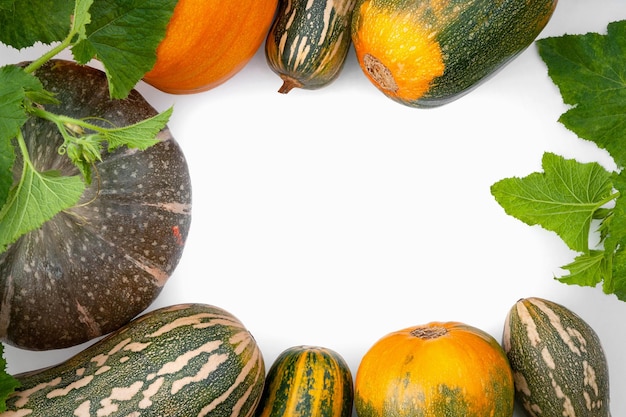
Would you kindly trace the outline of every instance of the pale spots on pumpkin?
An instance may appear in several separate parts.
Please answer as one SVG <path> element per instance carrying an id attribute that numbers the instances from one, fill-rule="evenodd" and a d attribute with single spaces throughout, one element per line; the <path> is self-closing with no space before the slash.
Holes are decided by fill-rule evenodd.
<path id="1" fill-rule="evenodd" d="M 536 324 L 526 306 L 522 303 L 516 303 L 515 307 L 517 312 L 517 315 L 520 321 L 524 326 L 526 330 L 526 334 L 529 341 L 533 347 L 537 347 L 541 340 L 537 329 Z"/>
<path id="2" fill-rule="evenodd" d="M 515 371 L 514 373 L 513 371 L 514 386 L 516 390 L 522 392 L 525 396 L 529 396 L 531 395 L 531 391 L 528 385 L 527 381 L 525 377 L 521 372 Z"/>
<path id="3" fill-rule="evenodd" d="M 73 415 L 76 417 L 91 417 L 90 414 L 91 400 L 87 400 L 83 402 L 74 410 Z"/>
<path id="4" fill-rule="evenodd" d="M 117 412 L 119 408 L 118 402 L 131 400 L 139 392 L 143 385 L 143 381 L 136 381 L 126 387 L 112 387 L 110 396 L 103 398 L 100 402 L 101 407 L 96 412 L 96 417 L 105 417 L 110 416 Z"/>
<path id="5" fill-rule="evenodd" d="M 153 343 L 150 342 L 134 342 L 127 344 L 123 349 L 124 351 L 135 352 L 133 353 L 141 352 L 147 348 Z"/>
<path id="6" fill-rule="evenodd" d="M 75 309 L 78 314 L 78 321 L 84 325 L 91 338 L 97 337 L 102 334 L 99 323 L 90 313 L 88 309 L 77 301 L 76 301 L 75 305 Z M 69 312 L 69 307 L 67 311 Z"/>
<path id="7" fill-rule="evenodd" d="M 213 354 L 208 356 L 208 360 L 202 365 L 196 374 L 190 376 L 186 376 L 176 380 L 172 383 L 171 392 L 173 395 L 184 388 L 187 385 L 196 383 L 200 381 L 206 380 L 223 364 L 227 361 L 229 356 L 226 354 Z"/>
<path id="8" fill-rule="evenodd" d="M 581 355 L 581 351 L 580 347 L 584 347 L 586 345 L 586 341 L 581 335 L 574 340 L 571 336 L 567 329 L 564 328 L 559 315 L 550 308 L 542 301 L 538 299 L 533 299 L 528 301 L 533 304 L 548 317 L 549 322 L 563 342 L 571 351 L 573 353 L 579 356 Z M 575 344 L 577 340 L 581 344 L 579 345 Z"/>
<path id="9" fill-rule="evenodd" d="M 241 331 L 236 333 L 229 338 L 229 343 L 235 347 L 235 354 L 239 355 L 244 352 L 253 341 L 250 337 L 249 333 L 245 331 Z"/>
<path id="10" fill-rule="evenodd" d="M 196 349 L 186 352 L 182 355 L 177 357 L 174 361 L 166 362 L 157 372 L 157 376 L 172 374 L 179 372 L 193 359 L 205 354 L 210 354 L 219 348 L 224 343 L 221 341 L 210 341 Z M 208 355 L 208 363 L 215 366 L 211 367 L 211 371 L 215 370 L 219 364 L 223 363 L 228 357 L 228 355 L 222 354 L 215 354 L 211 355 Z"/>
<path id="11" fill-rule="evenodd" d="M 41 383 L 36 385 L 31 388 L 17 391 L 13 394 L 13 398 L 17 398 L 14 405 L 18 408 L 23 408 L 28 402 L 31 396 L 35 395 L 40 391 L 44 392 L 51 388 L 56 386 L 62 383 L 62 377 L 57 377 L 49 381 Z"/>
<path id="12" fill-rule="evenodd" d="M 125 259 L 136 265 L 139 268 L 147 273 L 153 277 L 156 285 L 160 287 L 164 286 L 166 282 L 170 275 L 164 270 L 157 267 L 154 267 L 142 262 L 127 255 L 126 254 Z"/>
<path id="13" fill-rule="evenodd" d="M 569 335 L 578 342 L 578 348 L 579 348 L 581 352 L 587 353 L 587 342 L 583 335 L 579 330 L 572 327 L 568 327 L 566 330 L 568 334 Z"/>
<path id="14" fill-rule="evenodd" d="M 562 415 L 564 417 L 576 417 L 576 413 L 570 397 L 564 392 L 562 387 L 558 383 L 552 373 L 549 373 L 549 376 L 554 393 L 556 398 L 562 400 L 562 408 L 563 406 Z"/>
<path id="15" fill-rule="evenodd" d="M 229 320 L 220 315 L 205 313 L 198 314 L 182 317 L 175 320 L 162 326 L 149 335 L 150 338 L 159 337 L 182 326 L 192 326 L 195 328 L 204 328 L 217 325 L 239 325 L 236 327 L 244 327 L 237 320 Z M 204 322 L 205 318 L 210 320 L 208 322 Z"/>
<path id="16" fill-rule="evenodd" d="M 599 388 L 597 382 L 595 369 L 593 367 L 586 359 L 582 364 L 583 368 L 583 384 L 590 387 L 593 391 L 595 396 L 598 396 L 599 392 Z"/>
<path id="17" fill-rule="evenodd" d="M 524 408 L 530 413 L 531 417 L 538 417 L 543 415 L 543 413 L 541 407 L 537 404 L 532 404 L 530 403 L 526 400 L 524 400 Z"/>
<path id="18" fill-rule="evenodd" d="M 254 384 L 249 384 L 248 388 L 244 394 L 237 400 L 232 410 L 231 416 L 234 417 L 241 415 L 241 411 L 243 408 L 252 392 L 253 386 L 259 383 L 262 384 L 265 376 L 262 366 L 258 366 L 262 361 L 262 357 L 259 349 L 254 349 L 251 356 L 235 380 L 224 393 L 207 405 L 199 412 L 198 417 L 204 417 L 210 414 L 210 412 L 230 397 L 231 394 L 242 384 L 247 380 L 251 372 L 255 371 Z"/>
<path id="19" fill-rule="evenodd" d="M 49 399 L 57 397 L 62 397 L 66 396 L 73 390 L 78 390 L 88 385 L 94 379 L 94 375 L 87 375 L 73 382 L 62 388 L 55 389 L 50 391 L 46 396 Z"/>
<path id="20" fill-rule="evenodd" d="M 548 348 L 544 346 L 541 350 L 541 355 L 542 359 L 548 368 L 553 369 L 557 368 L 554 359 L 551 354 Z"/>
<path id="21" fill-rule="evenodd" d="M 111 368 L 111 366 L 108 366 L 106 365 L 99 368 L 95 371 L 94 375 L 99 375 L 110 370 Z"/>
<path id="22" fill-rule="evenodd" d="M 147 409 L 153 405 L 152 397 L 158 393 L 160 389 L 163 385 L 165 381 L 165 378 L 161 377 L 152 382 L 142 393 L 143 397 L 139 402 L 138 405 L 140 409 Z"/>
<path id="23" fill-rule="evenodd" d="M 92 357 L 90 361 L 93 362 L 98 366 L 103 366 L 109 358 L 109 357 L 114 355 L 123 349 L 123 347 L 130 343 L 132 339 L 128 338 L 122 340 L 117 344 L 107 353 L 99 354 Z"/>

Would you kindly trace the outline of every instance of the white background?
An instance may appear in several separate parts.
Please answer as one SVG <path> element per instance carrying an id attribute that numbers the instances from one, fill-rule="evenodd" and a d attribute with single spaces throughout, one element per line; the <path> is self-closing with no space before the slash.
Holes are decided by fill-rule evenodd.
<path id="1" fill-rule="evenodd" d="M 293 345 L 312 344 L 331 348 L 343 355 L 355 373 L 362 355 L 378 339 L 391 331 L 432 321 L 460 321 L 484 329 L 500 341 L 505 315 L 520 297 L 538 296 L 563 304 L 584 318 L 598 333 L 609 361 L 613 416 L 626 416 L 626 359 L 626 303 L 595 288 L 568 286 L 553 279 L 574 256 L 557 236 L 538 227 L 531 227 L 505 214 L 490 193 L 490 185 L 501 179 L 540 171 L 542 154 L 548 151 L 583 162 L 596 161 L 613 170 L 611 157 L 591 143 L 582 141 L 556 121 L 566 109 L 533 45 L 495 76 L 468 95 L 443 107 L 428 110 L 405 107 L 384 96 L 365 78 L 351 50 L 341 76 L 331 85 L 316 91 L 293 90 L 285 96 L 276 92 L 282 82 L 267 66 L 262 48 L 243 70 L 218 88 L 195 95 L 168 95 L 142 83 L 136 88 L 159 110 L 175 106 L 169 125 L 187 156 L 193 183 L 193 220 L 183 259 L 151 309 L 175 303 L 202 302 L 225 308 L 243 321 L 258 341 L 268 368 L 280 352 Z M 623 0 L 561 0 L 552 19 L 539 37 L 556 36 L 568 33 L 605 32 L 607 22 L 626 18 L 626 5 Z M 50 352 L 29 352 L 5 347 L 9 373 L 15 373 L 58 363 L 86 346 Z M 19 51 L 0 46 L 0 65 L 38 57 L 43 47 Z"/>

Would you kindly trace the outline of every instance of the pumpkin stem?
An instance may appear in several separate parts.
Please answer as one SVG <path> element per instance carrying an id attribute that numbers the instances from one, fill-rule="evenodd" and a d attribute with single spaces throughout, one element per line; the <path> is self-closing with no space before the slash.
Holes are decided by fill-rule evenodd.
<path id="1" fill-rule="evenodd" d="M 448 333 L 448 329 L 442 326 L 431 326 L 429 327 L 418 327 L 411 331 L 410 334 L 415 337 L 423 339 L 435 339 L 443 336 Z"/>
<path id="2" fill-rule="evenodd" d="M 286 94 L 294 88 L 300 88 L 302 87 L 302 83 L 295 79 L 291 77 L 285 75 L 281 75 L 282 80 L 283 78 L 283 83 L 278 91 L 278 92 L 282 94 Z"/>

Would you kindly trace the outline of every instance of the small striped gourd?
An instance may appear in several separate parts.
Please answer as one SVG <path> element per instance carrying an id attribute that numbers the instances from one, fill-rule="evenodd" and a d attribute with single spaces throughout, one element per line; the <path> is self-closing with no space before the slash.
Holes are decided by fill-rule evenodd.
<path id="1" fill-rule="evenodd" d="M 550 19 L 558 0 L 459 0 L 441 1 L 419 0 L 358 0 L 353 12 L 351 35 L 358 62 L 368 79 L 387 97 L 411 107 L 435 107 L 454 101 L 478 86 L 531 45 Z"/>
<path id="2" fill-rule="evenodd" d="M 266 38 L 265 51 L 266 59 L 270 68 L 281 77 L 283 83 L 278 92 L 285 94 L 294 88 L 317 89 L 326 86 L 336 79 L 344 65 L 351 42 L 350 31 L 351 16 L 356 0 L 279 0 L 277 13 Z"/>
<path id="3" fill-rule="evenodd" d="M 356 373 L 354 402 L 358 417 L 512 417 L 514 406 L 514 387 L 512 374 L 506 355 L 496 339 L 484 331 L 460 322 L 433 322 L 422 325 L 414 326 L 390 333 L 377 341 L 363 356 Z"/>
<path id="4" fill-rule="evenodd" d="M 328 348 L 315 346 L 294 346 L 283 351 L 277 358 L 269 370 L 260 404 L 256 413 L 256 417 L 350 417 L 352 411 L 353 397 L 353 381 L 349 367 L 342 357 L 336 352 Z"/>
<path id="5" fill-rule="evenodd" d="M 253 415 L 261 395 L 265 376 L 263 357 L 253 337 L 240 321 L 231 314 L 219 308 L 203 304 L 179 304 L 147 312 L 59 365 L 15 376 L 22 385 L 7 399 L 7 410 L 0 417 L 86 417 L 91 416 L 108 417 L 149 416 L 168 417 L 172 416 L 244 417 Z"/>
<path id="6" fill-rule="evenodd" d="M 609 378 L 607 361 L 600 341 L 595 331 L 579 316 L 564 306 L 542 298 L 533 297 L 522 299 L 516 302 L 507 315 L 503 333 L 503 345 L 513 371 L 517 399 L 529 417 L 560 417 L 564 416 L 581 417 L 609 417 Z"/>

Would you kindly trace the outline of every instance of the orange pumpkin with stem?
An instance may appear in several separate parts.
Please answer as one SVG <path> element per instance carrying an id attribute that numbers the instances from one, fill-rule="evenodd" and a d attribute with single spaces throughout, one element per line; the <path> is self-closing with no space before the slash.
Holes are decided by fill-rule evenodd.
<path id="1" fill-rule="evenodd" d="M 202 92 L 214 88 L 228 80 L 241 70 L 253 57 L 264 41 L 275 14 L 279 0 L 241 0 L 234 2 L 226 2 L 215 0 L 179 0 L 167 28 L 165 37 L 157 48 L 157 57 L 155 65 L 144 77 L 144 81 L 162 91 L 174 94 L 185 94 Z"/>
<path id="2" fill-rule="evenodd" d="M 514 405 L 514 386 L 512 372 L 505 353 L 496 340 L 486 332 L 460 322 L 433 322 L 428 324 L 408 328 L 391 333 L 379 340 L 367 351 L 358 367 L 355 382 L 355 407 L 359 417 L 413 416 L 428 417 L 455 416 L 472 417 L 512 417 Z"/>

